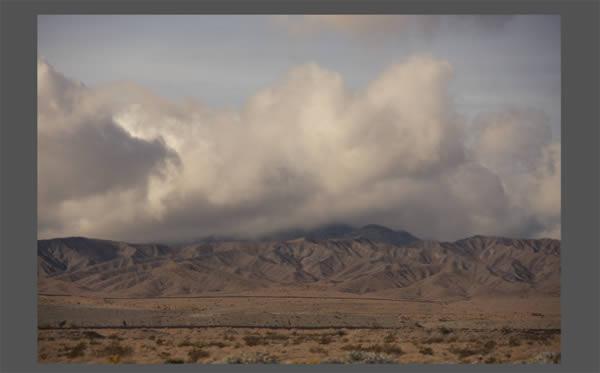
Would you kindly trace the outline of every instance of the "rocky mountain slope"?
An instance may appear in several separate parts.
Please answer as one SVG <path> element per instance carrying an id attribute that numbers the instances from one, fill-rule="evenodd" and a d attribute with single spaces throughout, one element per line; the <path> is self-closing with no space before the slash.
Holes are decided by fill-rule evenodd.
<path id="1" fill-rule="evenodd" d="M 135 244 L 78 237 L 38 240 L 38 291 L 44 293 L 131 297 L 184 296 L 247 292 L 271 288 L 299 289 L 375 295 L 396 298 L 441 299 L 484 296 L 503 296 L 560 295 L 560 241 L 548 239 L 539 240 L 476 236 L 453 242 L 444 242 L 420 240 L 407 232 L 371 225 L 356 229 L 345 225 L 335 225 L 308 231 L 299 230 L 284 232 L 254 240 L 206 239 L 193 243 L 172 245 L 154 244 Z"/>

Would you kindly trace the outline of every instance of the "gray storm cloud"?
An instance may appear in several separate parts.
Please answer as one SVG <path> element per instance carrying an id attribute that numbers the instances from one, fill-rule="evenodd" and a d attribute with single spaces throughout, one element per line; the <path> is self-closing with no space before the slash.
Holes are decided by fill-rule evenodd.
<path id="1" fill-rule="evenodd" d="M 388 68 L 362 90 L 352 91 L 345 87 L 342 75 L 309 63 L 292 69 L 274 85 L 255 93 L 241 110 L 215 109 L 194 101 L 172 102 L 128 81 L 89 88 L 63 76 L 46 63 L 38 60 L 38 233 L 40 237 L 79 235 L 136 241 L 187 239 L 210 234 L 256 234 L 294 227 L 309 227 L 338 221 L 356 224 L 377 223 L 408 230 L 425 238 L 453 239 L 474 234 L 490 234 L 535 237 L 541 236 L 560 237 L 560 144 L 551 139 L 543 115 L 518 109 L 481 116 L 473 131 L 467 127 L 446 87 L 454 72 L 448 63 L 428 56 L 414 56 Z"/>

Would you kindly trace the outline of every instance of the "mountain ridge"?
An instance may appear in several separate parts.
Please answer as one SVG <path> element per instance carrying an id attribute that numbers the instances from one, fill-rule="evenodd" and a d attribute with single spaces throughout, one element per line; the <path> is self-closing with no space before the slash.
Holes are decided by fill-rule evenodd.
<path id="1" fill-rule="evenodd" d="M 503 237 L 477 235 L 450 242 L 420 239 L 407 232 L 376 225 L 355 228 L 345 225 L 334 225 L 313 229 L 297 237 L 296 232 L 250 240 L 208 240 L 174 245 L 130 243 L 77 236 L 38 240 L 38 291 L 70 294 L 135 296 L 139 297 L 246 292 L 277 287 L 291 290 L 304 289 L 360 294 L 391 294 L 396 297 L 421 298 L 448 298 L 498 294 L 523 296 L 533 294 L 556 295 L 560 294 L 560 241 L 551 239 L 515 239 Z"/>

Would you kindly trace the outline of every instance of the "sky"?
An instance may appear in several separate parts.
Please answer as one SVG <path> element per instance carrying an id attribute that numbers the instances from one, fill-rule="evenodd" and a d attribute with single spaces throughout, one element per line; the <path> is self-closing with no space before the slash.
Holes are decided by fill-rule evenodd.
<path id="1" fill-rule="evenodd" d="M 543 15 L 495 16 L 404 15 L 122 16 L 47 15 L 38 17 L 38 237 L 43 238 L 79 235 L 139 242 L 190 239 L 212 234 L 252 235 L 291 228 L 308 228 L 328 223 L 381 224 L 426 238 L 452 240 L 476 234 L 560 238 L 560 17 Z"/>

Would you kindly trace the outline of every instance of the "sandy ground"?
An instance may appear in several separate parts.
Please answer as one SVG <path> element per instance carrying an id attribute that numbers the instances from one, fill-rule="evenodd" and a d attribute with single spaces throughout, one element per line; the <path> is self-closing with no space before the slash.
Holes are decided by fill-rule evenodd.
<path id="1" fill-rule="evenodd" d="M 311 294 L 277 294 L 273 297 L 230 294 L 226 297 L 155 299 L 114 299 L 59 296 L 39 296 L 38 301 L 38 358 L 41 363 L 58 362 L 97 363 L 288 363 L 292 364 L 335 363 L 554 363 L 560 362 L 560 298 L 502 298 L 467 300 L 448 302 L 423 302 L 377 299 L 365 297 L 339 297 L 337 293 L 326 296 Z"/>

